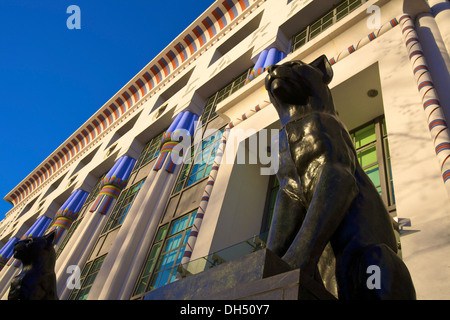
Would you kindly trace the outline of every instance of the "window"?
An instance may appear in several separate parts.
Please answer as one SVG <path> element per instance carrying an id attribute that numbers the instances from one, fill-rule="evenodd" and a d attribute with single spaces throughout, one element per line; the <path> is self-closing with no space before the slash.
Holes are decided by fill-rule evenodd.
<path id="1" fill-rule="evenodd" d="M 90 290 L 100 269 L 103 262 L 106 256 L 106 254 L 86 264 L 81 273 L 80 280 L 80 289 L 73 289 L 68 299 L 69 300 L 86 300 Z"/>
<path id="2" fill-rule="evenodd" d="M 133 171 L 135 171 L 142 167 L 158 156 L 160 151 L 159 146 L 160 146 L 160 142 L 164 133 L 163 131 L 162 133 L 152 139 L 146 144 L 137 161 L 134 168 L 133 167 Z"/>
<path id="3" fill-rule="evenodd" d="M 308 26 L 293 37 L 293 43 L 291 51 L 294 51 L 302 46 L 317 36 L 331 26 L 340 20 L 367 1 L 368 0 L 344 0 L 333 9 L 317 20 Z"/>
<path id="4" fill-rule="evenodd" d="M 208 99 L 200 120 L 203 125 L 217 116 L 215 112 L 217 104 L 239 89 L 243 87 L 248 76 L 252 69 L 250 68 L 226 86 L 217 92 Z"/>
<path id="5" fill-rule="evenodd" d="M 184 188 L 189 186 L 199 181 L 208 176 L 211 171 L 217 150 L 220 144 L 223 133 L 223 129 L 218 131 L 214 134 L 204 139 L 199 145 L 191 147 L 191 162 L 184 164 L 173 190 L 173 195 Z"/>
<path id="6" fill-rule="evenodd" d="M 153 245 L 147 258 L 135 289 L 133 295 L 136 296 L 160 287 L 175 281 L 177 274 L 177 268 L 180 263 L 183 256 L 186 244 L 196 215 L 196 210 L 175 220 L 168 224 L 161 226 L 158 231 L 154 240 Z"/>
<path id="7" fill-rule="evenodd" d="M 381 117 L 351 132 L 351 136 L 353 140 L 357 153 L 358 160 L 365 171 L 374 184 L 380 195 L 388 207 L 389 211 L 395 210 L 395 199 L 389 149 L 386 127 L 384 117 Z"/>
<path id="8" fill-rule="evenodd" d="M 145 180 L 144 179 L 125 190 L 122 191 L 106 224 L 102 232 L 102 234 L 122 224 L 137 195 Z"/>
<path id="9" fill-rule="evenodd" d="M 223 128 L 215 134 L 203 139 L 202 143 L 199 145 L 191 147 L 191 163 L 185 163 L 181 170 L 174 188 L 172 194 L 177 193 L 183 189 L 208 176 L 211 171 L 216 152 L 219 146 L 223 132 Z M 197 131 L 205 129 L 207 123 L 213 120 L 217 115 L 215 112 L 217 104 L 244 86 L 251 69 L 248 69 L 233 81 L 210 97 L 207 101 L 206 105 L 200 118 L 202 125 Z"/>

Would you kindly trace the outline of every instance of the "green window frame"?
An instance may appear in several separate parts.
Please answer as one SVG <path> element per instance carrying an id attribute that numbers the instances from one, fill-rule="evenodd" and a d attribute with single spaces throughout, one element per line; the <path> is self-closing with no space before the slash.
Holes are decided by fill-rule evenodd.
<path id="1" fill-rule="evenodd" d="M 97 275 L 105 259 L 106 255 L 104 255 L 96 259 L 87 263 L 84 267 L 81 273 L 80 278 L 80 289 L 73 289 L 69 296 L 68 300 L 86 300 Z"/>
<path id="2" fill-rule="evenodd" d="M 190 233 L 197 211 L 193 211 L 179 218 L 175 219 L 171 222 L 160 226 L 153 242 L 153 245 L 147 257 L 133 293 L 133 297 L 139 296 L 154 289 L 161 287 L 176 280 L 177 274 L 177 267 L 180 265 Z"/>
<path id="3" fill-rule="evenodd" d="M 144 148 L 139 157 L 133 169 L 133 171 L 135 171 L 144 166 L 150 162 L 158 156 L 160 152 L 160 142 L 165 131 L 164 131 L 158 135 L 150 140 L 144 147 Z"/>
<path id="4" fill-rule="evenodd" d="M 191 160 L 189 163 L 185 163 L 182 168 L 172 193 L 175 194 L 186 188 L 207 177 L 212 169 L 216 153 L 220 144 L 224 129 L 221 129 L 208 137 L 203 139 L 201 143 L 195 146 L 191 146 Z"/>
<path id="5" fill-rule="evenodd" d="M 206 105 L 200 118 L 200 120 L 203 125 L 215 118 L 217 115 L 215 111 L 218 103 L 219 103 L 235 92 L 241 88 L 246 84 L 246 80 L 252 69 L 253 68 L 249 68 L 243 73 L 228 84 L 223 88 L 215 93 L 215 94 L 208 98 Z"/>
<path id="6" fill-rule="evenodd" d="M 390 212 L 395 211 L 395 197 L 392 172 L 388 138 L 385 121 L 385 117 L 380 117 L 354 130 L 349 131 L 356 149 L 358 160 L 362 167 L 373 183 L 388 208 Z"/>
<path id="7" fill-rule="evenodd" d="M 291 52 L 296 50 L 308 42 L 316 37 L 331 26 L 333 25 L 366 2 L 368 0 L 345 0 L 334 8 L 312 23 L 295 35 L 294 35 L 292 39 L 292 43 Z"/>
<path id="8" fill-rule="evenodd" d="M 142 186 L 146 179 L 142 179 L 142 180 L 127 189 L 122 191 L 114 207 L 102 232 L 103 234 L 121 225 L 123 222 L 126 216 L 134 201 Z"/>

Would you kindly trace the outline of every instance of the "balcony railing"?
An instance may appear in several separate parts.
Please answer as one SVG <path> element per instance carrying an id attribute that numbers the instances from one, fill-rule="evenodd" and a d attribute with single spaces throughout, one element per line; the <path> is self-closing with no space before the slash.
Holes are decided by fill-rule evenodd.
<path id="1" fill-rule="evenodd" d="M 185 264 L 179 265 L 177 269 L 178 272 L 181 277 L 185 277 L 196 274 L 226 262 L 234 260 L 245 255 L 265 248 L 268 236 L 268 232 L 253 236 L 253 237 L 229 247 L 200 258 L 191 261 Z"/>

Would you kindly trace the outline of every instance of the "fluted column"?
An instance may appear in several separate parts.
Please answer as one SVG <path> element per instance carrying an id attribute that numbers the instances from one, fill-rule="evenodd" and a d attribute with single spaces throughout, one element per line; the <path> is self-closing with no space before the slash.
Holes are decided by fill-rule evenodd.
<path id="1" fill-rule="evenodd" d="M 66 282 L 70 274 L 67 274 L 67 268 L 72 265 L 75 265 L 82 269 L 108 218 L 109 213 L 113 207 L 122 189 L 126 186 L 127 182 L 136 160 L 127 156 L 121 156 L 103 179 L 101 183 L 101 189 L 90 210 L 83 219 L 71 238 L 57 261 L 55 269 L 56 270 L 58 295 L 60 299 L 66 299 L 71 290 L 66 287 Z"/>
<path id="2" fill-rule="evenodd" d="M 251 81 L 263 73 L 268 67 L 277 63 L 286 57 L 286 55 L 283 51 L 277 50 L 279 49 L 272 47 L 274 48 L 267 49 L 262 51 L 259 56 L 256 63 L 248 77 L 247 76 L 246 83 Z"/>
<path id="3" fill-rule="evenodd" d="M 70 196 L 56 213 L 56 218 L 50 230 L 51 231 L 55 231 L 56 233 L 54 241 L 55 251 L 59 245 L 74 221 L 78 218 L 79 213 L 89 193 L 80 189 L 76 189 Z"/>
<path id="4" fill-rule="evenodd" d="M 191 140 L 198 117 L 195 113 L 184 111 L 177 115 L 168 129 L 163 135 L 160 145 L 160 154 L 128 213 L 110 250 L 103 263 L 89 294 L 88 299 L 129 299 L 142 267 L 154 236 L 162 216 L 171 191 L 176 180 L 184 156 L 190 156 L 190 148 Z M 184 150 L 183 157 L 180 157 L 180 150 Z"/>
<path id="5" fill-rule="evenodd" d="M 447 52 L 450 52 L 450 31 L 449 33 L 450 27 L 450 2 L 447 0 L 427 0 L 431 8 L 432 13 L 436 20 L 439 29 L 444 41 Z"/>

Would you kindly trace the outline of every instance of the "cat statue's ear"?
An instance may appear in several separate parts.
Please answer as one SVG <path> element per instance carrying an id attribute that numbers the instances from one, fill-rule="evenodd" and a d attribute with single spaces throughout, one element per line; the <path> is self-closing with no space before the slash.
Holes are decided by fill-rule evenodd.
<path id="1" fill-rule="evenodd" d="M 56 231 L 54 230 L 52 231 L 43 237 L 47 241 L 48 245 L 53 245 L 54 243 L 55 237 L 56 235 Z"/>
<path id="2" fill-rule="evenodd" d="M 334 75 L 333 70 L 331 64 L 325 55 L 322 55 L 312 62 L 309 64 L 314 67 L 315 67 L 320 70 L 323 74 L 323 82 L 328 85 L 332 80 Z"/>

